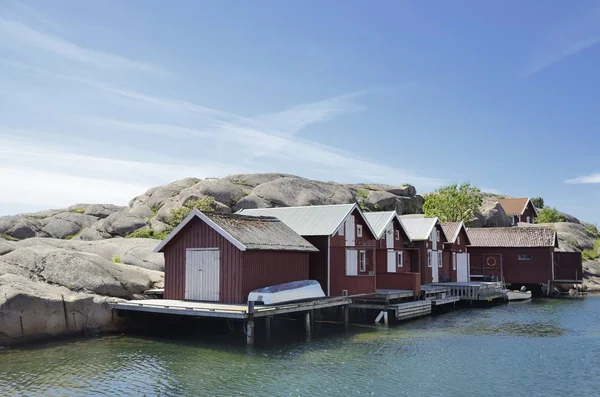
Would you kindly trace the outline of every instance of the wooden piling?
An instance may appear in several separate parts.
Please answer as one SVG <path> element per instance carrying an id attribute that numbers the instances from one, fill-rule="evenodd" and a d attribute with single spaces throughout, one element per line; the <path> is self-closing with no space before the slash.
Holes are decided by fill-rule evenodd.
<path id="1" fill-rule="evenodd" d="M 254 345 L 254 301 L 249 301 L 248 304 L 246 324 L 246 329 L 247 345 L 252 346 Z"/>
<path id="2" fill-rule="evenodd" d="M 310 335 L 311 333 L 311 315 L 310 311 L 306 311 L 308 312 L 305 312 L 305 331 L 307 335 Z"/>
<path id="3" fill-rule="evenodd" d="M 348 305 L 344 306 L 343 307 L 343 322 L 346 327 L 349 325 L 349 309 Z"/>
<path id="4" fill-rule="evenodd" d="M 272 317 L 270 316 L 266 316 L 265 319 L 265 327 L 266 335 L 267 339 L 270 339 L 271 335 L 271 321 Z"/>

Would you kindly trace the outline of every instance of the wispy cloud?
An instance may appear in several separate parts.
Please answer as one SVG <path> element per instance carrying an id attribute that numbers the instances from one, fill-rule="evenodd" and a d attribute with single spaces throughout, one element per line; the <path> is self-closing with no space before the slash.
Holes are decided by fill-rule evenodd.
<path id="1" fill-rule="evenodd" d="M 149 63 L 131 59 L 99 50 L 87 48 L 64 39 L 35 29 L 19 21 L 7 19 L 0 17 L 0 36 L 5 38 L 0 40 L 0 45 L 20 53 L 27 53 L 33 50 L 40 50 L 58 57 L 90 67 L 107 70 L 141 72 L 155 74 L 166 74 L 163 70 Z"/>
<path id="2" fill-rule="evenodd" d="M 565 183 L 572 184 L 600 184 L 600 173 L 594 173 L 592 174 L 578 177 L 566 180 Z"/>
<path id="3" fill-rule="evenodd" d="M 546 41 L 538 44 L 538 48 L 533 52 L 523 73 L 523 77 L 529 77 L 545 69 L 588 50 L 600 44 L 600 6 L 597 5 L 590 9 L 583 10 L 583 12 L 561 26 L 552 26 L 551 31 L 546 37 Z"/>

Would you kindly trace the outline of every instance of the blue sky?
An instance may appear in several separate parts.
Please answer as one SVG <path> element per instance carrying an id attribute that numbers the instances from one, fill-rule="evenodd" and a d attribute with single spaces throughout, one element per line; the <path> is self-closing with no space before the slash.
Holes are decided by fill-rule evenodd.
<path id="1" fill-rule="evenodd" d="M 287 172 L 314 179 L 353 182 L 412 183 L 423 193 L 452 182 L 468 182 L 487 190 L 518 196 L 543 196 L 547 204 L 589 221 L 600 222 L 600 163 L 598 156 L 600 121 L 600 1 L 410 2 L 301 1 L 226 1 L 30 1 L 2 0 L 0 10 L 0 215 L 63 206 L 78 202 L 109 202 L 121 204 L 150 187 L 184 177 L 220 177 L 230 173 Z"/>

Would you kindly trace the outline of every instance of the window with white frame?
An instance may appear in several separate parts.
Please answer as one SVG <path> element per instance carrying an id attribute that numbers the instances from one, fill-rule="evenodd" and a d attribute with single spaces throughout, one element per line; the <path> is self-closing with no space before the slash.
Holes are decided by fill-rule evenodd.
<path id="1" fill-rule="evenodd" d="M 453 270 L 456 270 L 457 268 L 457 254 L 458 253 L 454 252 L 452 254 L 452 266 Z"/>
<path id="2" fill-rule="evenodd" d="M 437 258 L 438 262 L 438 267 L 441 268 L 443 267 L 442 255 L 441 252 L 438 252 Z"/>
<path id="3" fill-rule="evenodd" d="M 436 234 L 437 242 L 440 242 L 440 231 L 438 230 L 436 230 Z"/>
<path id="4" fill-rule="evenodd" d="M 432 253 L 430 249 L 427 253 L 427 264 L 429 268 L 433 267 L 432 260 Z"/>
<path id="5" fill-rule="evenodd" d="M 460 236 L 457 236 L 457 237 L 456 241 L 459 246 L 460 244 Z"/>
<path id="6" fill-rule="evenodd" d="M 366 272 L 366 251 L 362 250 L 360 251 L 359 252 L 359 271 L 362 272 Z"/>
<path id="7" fill-rule="evenodd" d="M 398 252 L 396 253 L 397 259 L 397 268 L 403 268 L 403 252 Z"/>
<path id="8" fill-rule="evenodd" d="M 362 237 L 363 235 L 363 229 L 362 225 L 357 225 L 357 237 Z"/>
<path id="9" fill-rule="evenodd" d="M 399 230 L 395 230 L 395 240 L 399 240 L 400 238 L 400 234 Z"/>

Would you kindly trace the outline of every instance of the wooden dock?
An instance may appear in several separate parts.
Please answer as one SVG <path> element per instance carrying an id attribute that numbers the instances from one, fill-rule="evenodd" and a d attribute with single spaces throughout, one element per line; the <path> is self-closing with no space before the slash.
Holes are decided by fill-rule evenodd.
<path id="1" fill-rule="evenodd" d="M 391 311 L 395 309 L 395 316 L 396 320 L 404 320 L 411 319 L 423 316 L 430 315 L 432 311 L 432 301 L 422 300 L 423 301 L 418 301 L 402 303 L 390 306 Z"/>
<path id="2" fill-rule="evenodd" d="M 449 295 L 453 297 L 457 297 L 462 301 L 488 301 L 502 299 L 505 297 L 501 283 L 495 282 L 453 282 L 451 283 L 441 283 L 433 284 L 437 287 L 444 287 L 449 289 Z"/>

